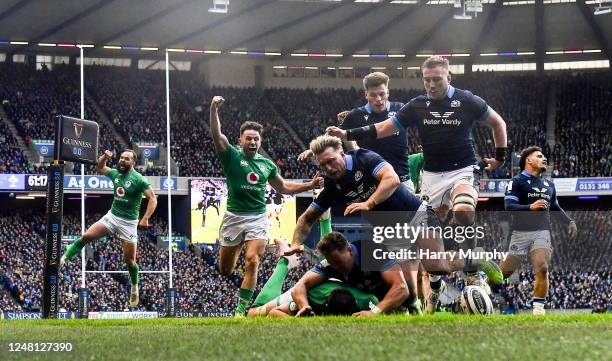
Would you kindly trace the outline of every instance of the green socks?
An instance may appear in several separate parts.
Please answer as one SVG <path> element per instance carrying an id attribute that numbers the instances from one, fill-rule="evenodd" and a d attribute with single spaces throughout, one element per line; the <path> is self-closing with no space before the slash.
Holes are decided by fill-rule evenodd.
<path id="1" fill-rule="evenodd" d="M 253 307 L 256 307 L 264 305 L 270 301 L 281 295 L 282 287 L 288 272 L 288 261 L 286 257 L 281 257 L 277 263 L 275 268 L 271 276 L 266 282 L 258 295 L 253 303 Z"/>
<path id="2" fill-rule="evenodd" d="M 139 280 L 139 267 L 137 263 L 134 263 L 133 266 L 129 266 L 128 264 L 128 269 L 130 277 L 131 284 L 133 285 L 137 285 Z"/>
<path id="3" fill-rule="evenodd" d="M 238 298 L 238 302 L 236 307 L 235 314 L 240 315 L 244 315 L 252 297 L 254 292 L 251 290 L 240 288 L 239 291 Z"/>
<path id="4" fill-rule="evenodd" d="M 319 220 L 320 232 L 321 239 L 322 238 L 327 234 L 332 232 L 331 219 L 331 217 L 323 219 L 323 215 Z"/>
<path id="5" fill-rule="evenodd" d="M 79 254 L 85 245 L 81 240 L 80 238 L 79 238 L 69 246 L 64 254 L 66 260 L 69 260 L 77 254 Z"/>

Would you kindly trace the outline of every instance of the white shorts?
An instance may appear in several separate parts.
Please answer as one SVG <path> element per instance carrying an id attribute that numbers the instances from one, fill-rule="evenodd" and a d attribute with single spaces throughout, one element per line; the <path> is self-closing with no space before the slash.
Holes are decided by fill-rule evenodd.
<path id="1" fill-rule="evenodd" d="M 428 227 L 430 222 L 428 221 L 429 215 L 427 210 L 428 206 L 428 203 L 424 201 L 419 207 L 417 211 L 415 212 L 413 217 L 408 224 L 408 228 L 417 228 L 419 227 L 424 228 Z M 385 241 L 384 245 L 391 251 L 408 250 L 416 250 L 417 248 L 416 240 L 404 239 L 400 239 L 396 240 L 389 240 Z"/>
<path id="2" fill-rule="evenodd" d="M 479 188 L 480 174 L 480 168 L 476 165 L 471 165 L 460 169 L 446 172 L 435 172 L 423 171 L 421 186 L 421 196 L 423 200 L 428 202 L 430 206 L 436 209 L 443 205 L 451 208 L 451 192 L 457 185 L 464 184 L 471 185 L 478 192 Z"/>
<path id="3" fill-rule="evenodd" d="M 405 185 L 406 185 L 411 193 L 415 194 L 415 187 L 411 179 L 409 178 L 403 182 L 401 183 Z"/>
<path id="4" fill-rule="evenodd" d="M 511 255 L 519 257 L 526 256 L 534 250 L 539 249 L 544 249 L 552 252 L 551 236 L 549 230 L 541 230 L 539 231 L 514 231 L 512 232 L 508 250 Z"/>
<path id="5" fill-rule="evenodd" d="M 254 215 L 239 215 L 226 211 L 224 215 L 220 229 L 220 233 L 219 238 L 221 246 L 236 246 L 246 241 L 255 240 L 268 240 L 268 223 L 267 214 L 265 213 Z"/>
<path id="6" fill-rule="evenodd" d="M 124 241 L 131 243 L 137 243 L 138 239 L 137 232 L 138 220 L 127 220 L 116 216 L 109 211 L 106 215 L 102 217 L 101 221 L 110 233 L 115 236 Z"/>

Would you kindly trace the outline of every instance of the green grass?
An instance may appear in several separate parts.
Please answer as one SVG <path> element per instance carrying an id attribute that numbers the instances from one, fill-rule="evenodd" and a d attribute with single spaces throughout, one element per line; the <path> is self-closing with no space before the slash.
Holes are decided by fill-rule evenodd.
<path id="1" fill-rule="evenodd" d="M 344 318 L 272 319 L 163 319 L 139 320 L 0 320 L 0 360 L 28 359 L 63 360 L 69 359 L 90 360 L 253 360 L 349 360 L 354 361 L 369 360 L 532 360 L 612 360 L 612 315 L 550 315 L 535 318 L 531 315 L 476 317 L 442 314 L 430 317 L 385 316 L 369 319 Z M 8 353 L 8 342 L 72 342 L 74 350 L 70 353 Z"/>

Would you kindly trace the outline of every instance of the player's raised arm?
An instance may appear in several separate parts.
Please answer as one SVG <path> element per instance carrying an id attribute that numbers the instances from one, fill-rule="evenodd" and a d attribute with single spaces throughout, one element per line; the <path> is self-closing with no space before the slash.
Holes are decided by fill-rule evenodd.
<path id="1" fill-rule="evenodd" d="M 506 159 L 507 143 L 507 137 L 506 124 L 502 117 L 497 112 L 491 108 L 489 108 L 489 112 L 486 118 L 479 123 L 482 125 L 492 129 L 493 137 L 496 153 L 494 159 L 486 158 L 484 160 L 488 165 L 486 169 L 488 171 L 492 171 L 503 165 Z"/>
<path id="2" fill-rule="evenodd" d="M 110 168 L 105 164 L 113 157 L 113 153 L 109 150 L 105 150 L 105 152 L 98 158 L 98 162 L 96 167 L 96 171 L 97 173 L 102 175 L 106 175 L 110 172 L 111 168 Z"/>
<path id="3" fill-rule="evenodd" d="M 323 187 L 324 180 L 319 174 L 319 172 L 317 172 L 311 181 L 306 183 L 289 182 L 284 180 L 278 173 L 275 177 L 267 179 L 268 181 L 273 188 L 277 191 L 282 194 L 294 194 Z"/>
<path id="4" fill-rule="evenodd" d="M 210 111 L 210 134 L 212 138 L 215 149 L 217 153 L 221 153 L 225 151 L 229 146 L 229 142 L 226 136 L 222 132 L 221 134 L 221 129 L 218 112 L 218 108 L 223 104 L 224 98 L 220 96 L 214 96 L 211 102 Z"/>
<path id="5" fill-rule="evenodd" d="M 371 316 L 392 311 L 398 308 L 409 296 L 409 291 L 400 266 L 399 264 L 396 264 L 387 270 L 381 272 L 381 276 L 388 288 L 388 290 L 384 297 L 374 309 L 370 311 L 361 311 L 354 314 L 356 316 Z"/>
<path id="6" fill-rule="evenodd" d="M 342 140 L 355 141 L 364 141 L 378 139 L 388 137 L 394 134 L 399 130 L 391 117 L 383 121 L 375 124 L 362 127 L 345 130 L 338 127 L 333 126 L 326 129 L 327 134 L 341 138 Z"/>

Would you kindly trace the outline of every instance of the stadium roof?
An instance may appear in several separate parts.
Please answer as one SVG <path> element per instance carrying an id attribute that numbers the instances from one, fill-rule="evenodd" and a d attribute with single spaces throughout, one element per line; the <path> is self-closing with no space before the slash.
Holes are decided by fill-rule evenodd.
<path id="1" fill-rule="evenodd" d="M 56 0 L 52 1 L 9 0 L 0 2 L 0 44 L 12 41 L 27 41 L 28 45 L 21 45 L 29 52 L 43 43 L 57 44 L 64 43 L 95 44 L 96 50 L 102 52 L 103 45 L 118 45 L 132 47 L 214 49 L 223 51 L 240 50 L 279 52 L 285 55 L 297 52 L 351 54 L 405 54 L 407 60 L 419 53 L 461 53 L 474 55 L 492 52 L 538 52 L 579 49 L 601 49 L 604 56 L 610 58 L 612 26 L 612 15 L 594 16 L 591 1 L 545 0 L 536 4 L 532 1 L 483 0 L 484 11 L 471 20 L 459 20 L 452 17 L 459 9 L 454 8 L 451 0 L 397 2 L 384 0 L 374 3 L 357 3 L 353 0 L 332 1 L 278 0 L 231 0 L 228 14 L 210 13 L 213 0 Z"/>

